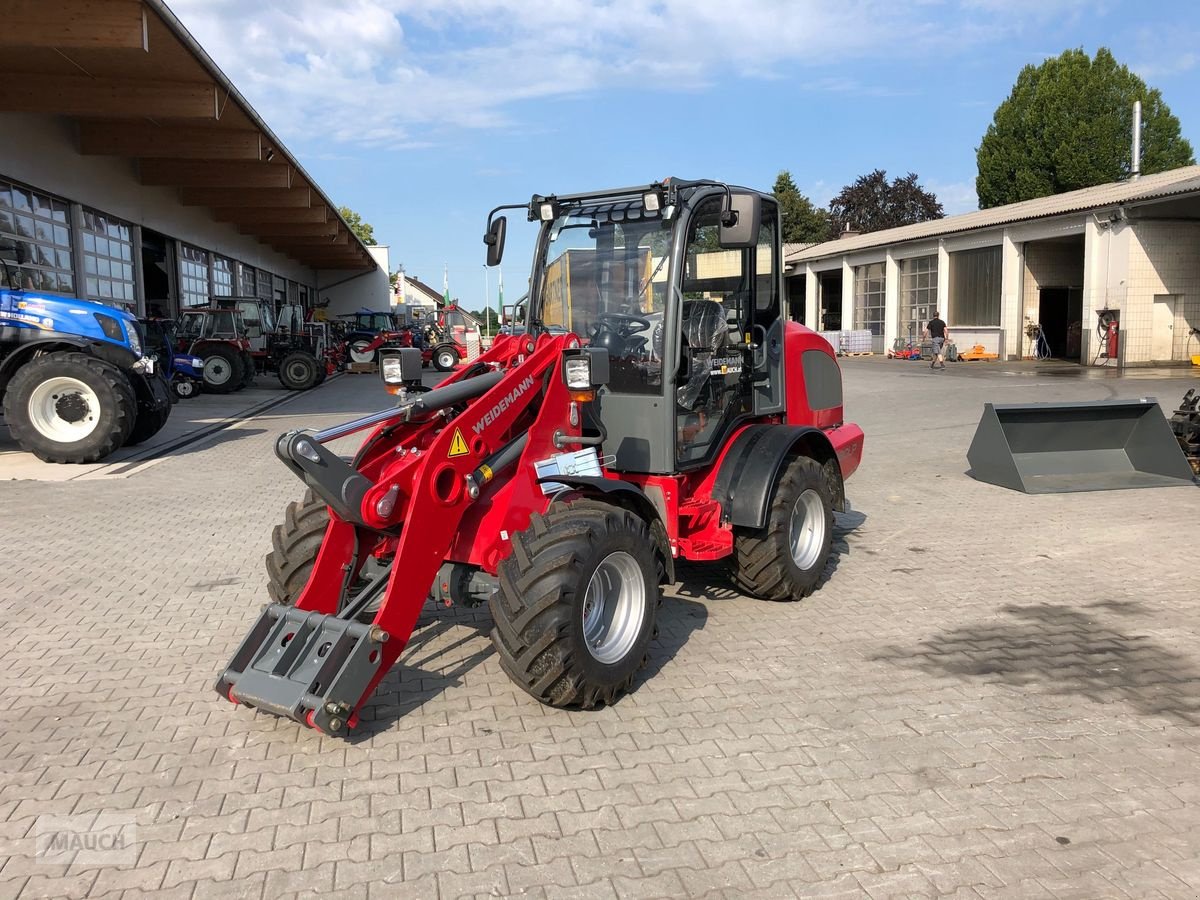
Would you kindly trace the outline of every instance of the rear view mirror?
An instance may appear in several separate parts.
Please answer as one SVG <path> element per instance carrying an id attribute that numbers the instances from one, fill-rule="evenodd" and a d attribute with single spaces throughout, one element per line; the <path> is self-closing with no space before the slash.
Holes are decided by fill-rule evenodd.
<path id="1" fill-rule="evenodd" d="M 506 216 L 499 216 L 491 221 L 484 241 L 487 246 L 487 266 L 492 267 L 499 265 L 502 259 L 506 232 Z"/>
<path id="2" fill-rule="evenodd" d="M 723 211 L 719 232 L 719 244 L 721 248 L 728 249 L 752 248 L 758 245 L 762 213 L 762 201 L 760 195 L 734 192 L 729 196 L 730 208 Z"/>

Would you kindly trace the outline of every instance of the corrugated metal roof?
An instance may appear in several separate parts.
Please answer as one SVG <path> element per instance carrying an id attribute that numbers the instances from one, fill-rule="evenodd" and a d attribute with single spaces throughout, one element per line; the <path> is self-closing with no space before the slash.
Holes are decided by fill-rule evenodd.
<path id="1" fill-rule="evenodd" d="M 1116 182 L 901 227 L 824 242 L 785 254 L 785 263 L 790 264 L 841 255 L 850 252 L 1019 222 L 1190 192 L 1200 190 L 1200 166 L 1190 166 L 1152 175 L 1143 176 L 1135 181 Z"/>

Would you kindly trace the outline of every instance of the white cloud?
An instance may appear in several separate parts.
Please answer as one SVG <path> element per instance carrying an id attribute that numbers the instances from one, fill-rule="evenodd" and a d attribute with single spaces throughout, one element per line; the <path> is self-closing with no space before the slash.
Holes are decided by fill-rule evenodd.
<path id="1" fill-rule="evenodd" d="M 426 145 L 448 129 L 511 126 L 512 104 L 523 100 L 582 95 L 614 86 L 690 90 L 733 76 L 769 78 L 811 69 L 796 89 L 882 95 L 902 91 L 897 85 L 874 85 L 840 74 L 854 62 L 884 52 L 890 57 L 961 53 L 982 42 L 997 40 L 1026 20 L 1041 20 L 1047 9 L 1075 9 L 1082 0 L 1021 0 L 1015 13 L 1007 0 L 965 0 L 967 15 L 955 4 L 877 0 L 595 0 L 264 0 L 251 5 L 240 0 L 173 0 L 172 9 L 259 111 L 289 140 L 306 137 L 342 144 Z"/>
<path id="2" fill-rule="evenodd" d="M 923 185 L 928 190 L 934 193 L 942 204 L 945 214 L 949 216 L 978 210 L 978 197 L 974 182 L 946 182 L 930 181 Z"/>

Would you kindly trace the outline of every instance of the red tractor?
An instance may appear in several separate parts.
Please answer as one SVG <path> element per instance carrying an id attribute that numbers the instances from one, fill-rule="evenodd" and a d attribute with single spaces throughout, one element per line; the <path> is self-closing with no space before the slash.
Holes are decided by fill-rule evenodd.
<path id="1" fill-rule="evenodd" d="M 289 506 L 266 561 L 271 599 L 215 683 L 222 697 L 338 735 L 355 726 L 372 693 L 402 654 L 426 600 L 489 607 L 495 624 L 491 635 L 501 666 L 527 693 L 552 706 L 591 708 L 612 702 L 632 687 L 652 639 L 663 586 L 674 582 L 676 560 L 723 561 L 742 590 L 768 601 L 800 600 L 820 585 L 830 555 L 834 511 L 846 509 L 844 482 L 862 460 L 864 432 L 844 419 L 840 369 L 828 342 L 786 317 L 778 208 L 772 196 L 718 182 L 669 180 L 630 188 L 532 199 L 528 205 L 498 207 L 488 218 L 488 264 L 500 262 L 507 223 L 500 210 L 521 208 L 540 226 L 524 333 L 500 336 L 489 351 L 425 394 L 405 390 L 421 373 L 415 348 L 384 356 L 380 375 L 402 398 L 397 406 L 324 431 L 298 430 L 280 436 L 275 452 L 310 490 Z M 350 463 L 325 446 L 339 437 L 370 430 Z"/>

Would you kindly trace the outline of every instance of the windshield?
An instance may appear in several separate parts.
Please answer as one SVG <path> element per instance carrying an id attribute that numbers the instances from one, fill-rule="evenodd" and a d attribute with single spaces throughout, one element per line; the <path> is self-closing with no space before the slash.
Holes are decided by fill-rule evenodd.
<path id="1" fill-rule="evenodd" d="M 616 315 L 642 317 L 661 315 L 667 284 L 666 262 L 670 245 L 670 222 L 664 222 L 657 212 L 647 214 L 638 203 L 625 202 L 572 209 L 552 223 L 545 257 L 541 291 L 541 321 L 551 330 L 564 329 L 576 333 L 586 344 L 595 333 L 602 317 Z"/>

